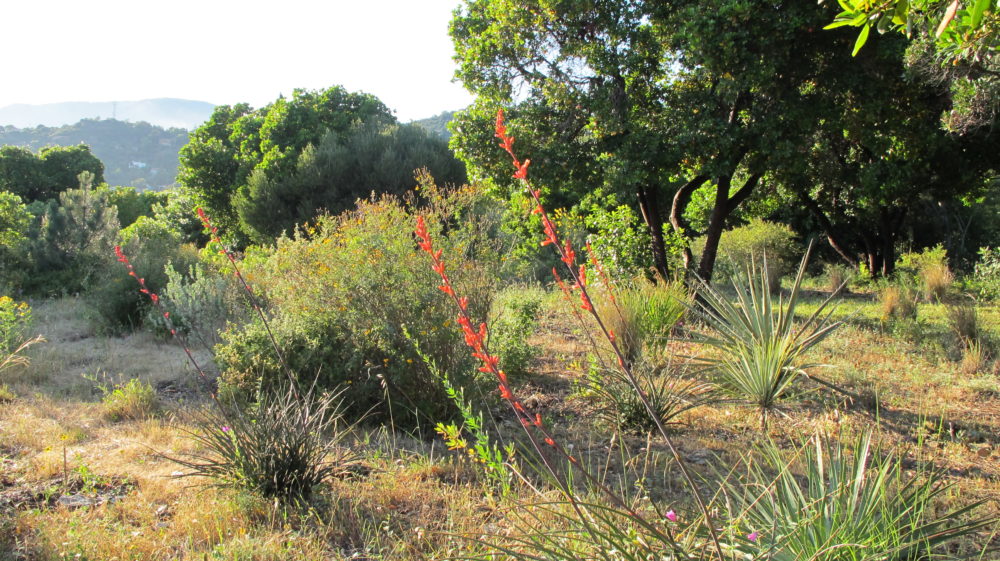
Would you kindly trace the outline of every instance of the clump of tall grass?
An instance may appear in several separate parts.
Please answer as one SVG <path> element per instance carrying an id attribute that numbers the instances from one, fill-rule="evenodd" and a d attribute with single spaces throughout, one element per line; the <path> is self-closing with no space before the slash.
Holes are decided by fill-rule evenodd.
<path id="1" fill-rule="evenodd" d="M 964 346 L 968 347 L 971 343 L 980 341 L 980 332 L 978 312 L 975 304 L 963 303 L 958 304 L 945 304 L 945 314 L 949 326 Z"/>
<path id="2" fill-rule="evenodd" d="M 598 313 L 604 320 L 609 331 L 615 335 L 616 342 L 627 361 L 635 362 L 645 353 L 656 355 L 665 344 L 673 329 L 685 315 L 690 298 L 688 291 L 680 281 L 653 283 L 643 278 L 638 278 L 596 303 Z"/>
<path id="3" fill-rule="evenodd" d="M 745 275 L 733 277 L 731 286 L 735 300 L 704 282 L 699 289 L 699 304 L 693 310 L 711 330 L 710 334 L 700 336 L 701 342 L 715 349 L 717 354 L 700 359 L 718 377 L 722 388 L 736 398 L 749 402 L 760 409 L 762 427 L 766 426 L 768 414 L 798 377 L 817 365 L 804 362 L 805 354 L 837 329 L 843 323 L 831 321 L 827 310 L 832 301 L 832 296 L 823 301 L 811 315 L 796 326 L 795 313 L 809 256 L 808 250 L 801 263 L 787 300 L 779 296 L 776 301 L 769 289 L 769 274 L 766 268 L 758 269 L 753 262 Z"/>
<path id="4" fill-rule="evenodd" d="M 159 412 L 160 406 L 155 390 L 148 382 L 136 378 L 132 378 L 126 382 L 116 384 L 112 386 L 102 385 L 98 386 L 103 394 L 102 403 L 104 417 L 112 421 L 137 420 L 148 418 L 154 416 Z"/>
<path id="5" fill-rule="evenodd" d="M 942 471 L 919 469 L 914 473 L 905 470 L 898 455 L 884 453 L 872 443 L 870 433 L 856 439 L 852 452 L 841 444 L 819 436 L 795 452 L 793 460 L 788 461 L 772 441 L 765 441 L 754 454 L 745 455 L 741 473 L 724 478 L 724 491 L 729 515 L 746 529 L 760 532 L 755 549 L 756 558 L 778 561 L 865 561 L 939 558 L 936 552 L 943 546 L 994 523 L 995 519 L 969 517 L 982 501 L 954 510 L 941 509 L 934 503 L 949 490 Z"/>
<path id="6" fill-rule="evenodd" d="M 827 284 L 827 290 L 830 292 L 835 292 L 839 290 L 842 294 L 849 292 L 849 284 L 855 276 L 855 271 L 849 267 L 839 264 L 827 264 L 824 268 Z"/>
<path id="7" fill-rule="evenodd" d="M 918 310 L 917 299 L 912 289 L 906 286 L 901 286 L 897 284 L 887 284 L 878 292 L 881 309 L 880 321 L 884 324 L 888 323 L 893 320 L 916 320 Z"/>

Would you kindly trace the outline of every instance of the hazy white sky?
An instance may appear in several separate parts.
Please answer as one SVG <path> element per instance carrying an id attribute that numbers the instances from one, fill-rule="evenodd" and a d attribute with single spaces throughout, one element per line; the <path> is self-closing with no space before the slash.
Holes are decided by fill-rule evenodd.
<path id="1" fill-rule="evenodd" d="M 0 52 L 4 53 L 0 94 L 0 107 L 14 103 L 36 104 L 69 101 L 123 101 L 162 97 L 185 98 L 219 104 L 247 102 L 257 108 L 296 88 L 320 89 L 339 84 L 350 90 L 376 94 L 403 122 L 465 107 L 473 98 L 457 83 L 451 83 L 454 67 L 447 25 L 460 0 L 177 0 L 165 1 L 133 0 L 49 1 L 5 0 L 0 5 Z"/>

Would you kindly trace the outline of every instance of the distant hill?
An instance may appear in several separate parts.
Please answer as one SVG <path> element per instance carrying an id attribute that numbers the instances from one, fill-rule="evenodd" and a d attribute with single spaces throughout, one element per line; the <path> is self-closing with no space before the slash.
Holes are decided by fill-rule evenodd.
<path id="1" fill-rule="evenodd" d="M 165 128 L 183 128 L 192 130 L 208 119 L 213 111 L 214 105 L 207 102 L 166 98 L 135 101 L 82 102 L 70 102 L 35 105 L 21 104 L 9 105 L 0 109 L 0 125 L 8 125 L 21 128 L 40 126 L 56 127 L 75 123 L 83 119 L 115 119 L 120 121 L 145 122 Z"/>
<path id="2" fill-rule="evenodd" d="M 412 124 L 422 127 L 434 135 L 446 140 L 450 139 L 451 133 L 446 126 L 452 119 L 456 112 L 454 111 L 445 111 L 438 115 L 423 119 L 412 121 Z"/>
<path id="3" fill-rule="evenodd" d="M 133 123 L 109 119 L 85 119 L 71 125 L 56 127 L 37 126 L 32 128 L 0 127 L 0 145 L 12 145 L 28 147 L 36 152 L 47 145 L 70 146 L 82 143 L 89 145 L 93 154 L 103 162 L 105 167 L 104 175 L 106 182 L 112 185 L 125 185 L 158 190 L 175 184 L 179 160 L 179 151 L 188 141 L 188 131 L 180 128 L 165 129 L 145 122 Z"/>

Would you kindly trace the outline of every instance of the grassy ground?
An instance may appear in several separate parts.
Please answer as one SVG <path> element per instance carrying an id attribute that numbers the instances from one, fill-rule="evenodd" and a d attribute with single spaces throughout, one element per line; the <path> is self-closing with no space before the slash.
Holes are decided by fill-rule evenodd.
<path id="1" fill-rule="evenodd" d="M 479 547 L 464 535 L 500 535 L 522 529 L 520 503 L 541 499 L 531 487 L 544 488 L 535 477 L 516 487 L 515 496 L 500 500 L 485 492 L 475 467 L 428 435 L 423 439 L 382 429 L 359 431 L 352 443 L 362 459 L 352 475 L 329 482 L 310 509 L 290 510 L 235 490 L 209 487 L 206 481 L 176 477 L 180 467 L 166 458 L 197 451 L 185 432 L 192 430 L 189 413 L 206 402 L 180 348 L 141 333 L 122 338 L 98 336 L 89 328 L 81 302 L 68 299 L 35 303 L 36 329 L 49 340 L 31 349 L 31 366 L 4 374 L 15 399 L 0 404 L 0 560 L 97 559 L 444 559 Z M 835 313 L 846 325 L 812 356 L 831 367 L 813 371 L 851 396 L 803 379 L 768 428 L 769 436 L 790 447 L 819 431 L 847 436 L 867 432 L 906 455 L 911 464 L 930 462 L 943 469 L 954 486 L 945 499 L 955 505 L 986 499 L 983 513 L 1000 514 L 1000 390 L 995 363 L 989 362 L 970 373 L 941 305 L 921 304 L 916 321 L 881 322 L 879 304 L 870 296 L 847 297 Z M 594 468 L 607 484 L 634 494 L 641 479 L 644 490 L 683 509 L 690 508 L 673 466 L 658 443 L 640 434 L 618 436 L 595 414 L 599 406 L 580 389 L 590 344 L 556 297 L 549 299 L 532 342 L 542 350 L 529 375 L 517 383 L 522 401 L 553 424 L 559 438 Z M 674 429 L 685 462 L 705 475 L 732 462 L 762 435 L 757 413 L 731 402 L 698 408 L 683 414 Z M 113 421 L 96 386 L 133 379 L 146 380 L 156 392 L 157 408 L 140 408 L 134 418 Z M 1000 338 L 1000 308 L 980 307 L 979 318 L 988 338 Z M 496 417 L 503 434 L 515 439 L 520 428 L 500 409 Z M 703 352 L 690 342 L 673 341 L 669 350 L 685 357 Z M 991 538 L 987 532 L 962 547 L 971 552 Z M 819 293 L 807 298 L 803 312 L 821 301 Z"/>

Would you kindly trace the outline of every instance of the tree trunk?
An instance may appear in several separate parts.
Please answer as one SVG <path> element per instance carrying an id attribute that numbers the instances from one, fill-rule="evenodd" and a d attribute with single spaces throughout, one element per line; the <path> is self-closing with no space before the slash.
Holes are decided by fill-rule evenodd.
<path id="1" fill-rule="evenodd" d="M 708 226 L 705 233 L 706 241 L 699 265 L 697 275 L 706 283 L 710 283 L 717 255 L 718 247 L 728 211 L 729 193 L 731 182 L 731 176 L 721 176 L 718 181 L 715 202 L 710 217 Z"/>
<path id="2" fill-rule="evenodd" d="M 816 202 L 808 197 L 803 191 L 796 189 L 796 193 L 799 199 L 810 212 L 818 221 L 829 244 L 834 251 L 851 267 L 856 270 L 858 267 L 858 260 L 851 255 L 846 248 L 847 245 L 841 231 L 835 228 L 830 219 L 822 210 Z"/>
<path id="3" fill-rule="evenodd" d="M 651 244 L 651 249 L 653 256 L 654 266 L 657 276 L 664 280 L 669 279 L 669 269 L 662 226 L 663 222 L 658 207 L 655 190 L 644 187 L 639 188 L 637 195 L 641 214 L 650 234 Z"/>
<path id="4" fill-rule="evenodd" d="M 711 281 L 722 233 L 728 218 L 735 209 L 750 196 L 762 177 L 762 174 L 753 174 L 733 196 L 729 197 L 732 177 L 728 175 L 722 176 L 718 179 L 716 198 L 705 235 L 706 239 L 704 248 L 698 270 L 698 276 L 706 283 Z"/>
<path id="5" fill-rule="evenodd" d="M 680 188 L 676 192 L 672 202 L 670 217 L 670 222 L 676 232 L 683 232 L 685 237 L 691 239 L 695 234 L 691 229 L 684 219 L 683 214 L 689 203 L 694 192 L 709 179 L 704 175 L 699 175 L 687 182 Z M 690 271 L 693 266 L 693 256 L 691 252 L 690 247 L 686 244 L 683 251 L 683 259 L 685 272 Z"/>

